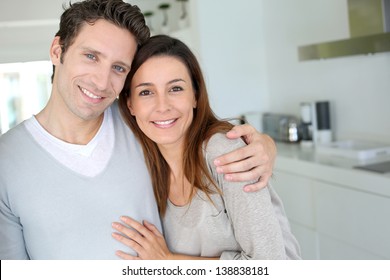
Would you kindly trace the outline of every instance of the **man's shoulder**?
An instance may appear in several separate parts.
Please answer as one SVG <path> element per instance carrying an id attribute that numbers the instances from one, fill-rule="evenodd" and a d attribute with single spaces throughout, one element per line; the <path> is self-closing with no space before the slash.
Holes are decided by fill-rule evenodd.
<path id="1" fill-rule="evenodd" d="M 111 110 L 112 117 L 114 124 L 114 128 L 116 137 L 118 137 L 121 135 L 127 135 L 125 136 L 128 142 L 128 137 L 134 141 L 135 137 L 132 131 L 128 125 L 127 124 L 121 112 L 120 111 L 118 100 L 115 100 L 113 104 L 106 110 Z"/>
<path id="2" fill-rule="evenodd" d="M 119 104 L 117 99 L 109 106 L 110 107 L 106 109 L 108 110 L 110 108 L 114 115 L 115 114 L 119 113 Z"/>
<path id="3" fill-rule="evenodd" d="M 21 151 L 25 151 L 29 149 L 29 138 L 27 130 L 25 128 L 23 122 L 15 127 L 7 131 L 7 132 L 0 136 L 0 161 L 7 161 L 11 156 L 11 158 L 15 157 L 15 153 L 24 153 Z"/>
<path id="4" fill-rule="evenodd" d="M 116 122 L 120 122 L 122 125 L 124 122 L 124 120 L 122 114 L 120 112 L 118 100 L 115 100 L 106 110 L 106 111 L 110 110 L 114 121 Z"/>
<path id="5" fill-rule="evenodd" d="M 12 128 L 5 133 L 1 135 L 0 136 L 0 143 L 4 143 L 11 142 L 11 143 L 16 140 L 23 140 L 19 138 L 27 132 L 25 128 L 24 124 L 23 122 Z"/>

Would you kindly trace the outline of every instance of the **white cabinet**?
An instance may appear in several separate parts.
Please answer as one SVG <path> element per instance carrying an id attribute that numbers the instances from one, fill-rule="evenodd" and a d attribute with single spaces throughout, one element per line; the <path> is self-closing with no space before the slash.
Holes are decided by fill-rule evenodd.
<path id="1" fill-rule="evenodd" d="M 301 254 L 302 259 L 309 259 L 307 260 L 319 259 L 319 250 L 318 235 L 315 229 L 309 228 L 298 224 L 293 221 L 290 221 L 291 229 L 298 242 L 300 246 Z"/>
<path id="2" fill-rule="evenodd" d="M 317 238 L 315 228 L 315 214 L 312 210 L 314 207 L 314 195 L 310 180 L 300 176 L 283 172 L 275 172 L 274 179 L 272 183 L 279 195 L 282 199 L 286 213 L 289 219 L 292 231 L 300 244 L 302 257 L 306 259 L 318 259 Z"/>
<path id="3" fill-rule="evenodd" d="M 334 245 L 337 242 L 349 247 L 353 248 L 355 253 L 365 258 L 383 258 L 390 259 L 390 244 L 389 240 L 390 236 L 390 198 L 383 197 L 365 192 L 354 190 L 344 186 L 339 186 L 316 181 L 313 181 L 316 194 L 316 205 L 315 207 L 318 232 L 335 240 Z M 330 252 L 325 252 L 323 258 L 338 258 L 337 254 L 330 254 Z M 320 245 L 330 241 L 325 238 L 320 238 Z M 322 258 L 322 253 L 320 249 L 320 255 Z"/>
<path id="4" fill-rule="evenodd" d="M 297 224 L 313 229 L 315 226 L 315 218 L 314 213 L 312 210 L 314 207 L 314 198 L 313 189 L 311 185 L 311 181 L 301 176 L 296 175 L 283 172 L 275 172 L 273 183 L 279 195 L 283 198 L 289 198 L 287 199 L 283 199 L 284 206 L 289 215 L 289 219 L 293 221 Z"/>
<path id="5" fill-rule="evenodd" d="M 309 173 L 297 163 L 292 165 L 284 165 L 276 169 L 272 184 L 282 199 L 294 234 L 300 244 L 303 259 L 390 259 L 390 196 L 369 192 L 369 185 L 367 191 L 347 185 L 338 184 L 334 181 L 343 181 L 333 177 L 328 180 L 320 176 L 312 175 L 316 172 Z M 324 166 L 316 165 L 319 170 Z"/>

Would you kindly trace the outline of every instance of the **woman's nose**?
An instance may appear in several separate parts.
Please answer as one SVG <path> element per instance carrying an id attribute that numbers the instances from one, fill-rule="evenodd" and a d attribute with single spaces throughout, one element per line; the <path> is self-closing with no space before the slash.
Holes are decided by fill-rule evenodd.
<path id="1" fill-rule="evenodd" d="M 162 112 L 169 110 L 171 107 L 171 103 L 167 94 L 159 94 L 157 104 L 157 110 L 158 110 Z"/>

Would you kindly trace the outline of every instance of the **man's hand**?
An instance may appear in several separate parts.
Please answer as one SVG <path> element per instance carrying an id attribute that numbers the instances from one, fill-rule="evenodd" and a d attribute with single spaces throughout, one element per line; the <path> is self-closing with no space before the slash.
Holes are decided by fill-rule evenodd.
<path id="1" fill-rule="evenodd" d="M 225 179 L 229 181 L 240 181 L 259 180 L 255 183 L 244 187 L 244 191 L 249 192 L 257 191 L 265 187 L 272 176 L 276 153 L 276 146 L 272 138 L 265 134 L 258 133 L 251 125 L 246 124 L 242 125 L 236 126 L 226 134 L 228 138 L 233 139 L 242 137 L 248 145 L 217 158 L 214 163 L 217 167 L 217 173 L 225 173 Z"/>

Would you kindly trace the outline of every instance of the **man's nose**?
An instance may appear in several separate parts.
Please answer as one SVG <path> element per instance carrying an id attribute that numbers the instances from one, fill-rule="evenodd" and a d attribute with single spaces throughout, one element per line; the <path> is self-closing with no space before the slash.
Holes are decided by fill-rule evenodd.
<path id="1" fill-rule="evenodd" d="M 93 76 L 93 82 L 98 90 L 102 91 L 106 90 L 109 86 L 111 78 L 111 72 L 112 74 L 111 68 L 105 67 L 99 67 Z"/>

